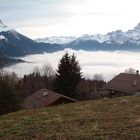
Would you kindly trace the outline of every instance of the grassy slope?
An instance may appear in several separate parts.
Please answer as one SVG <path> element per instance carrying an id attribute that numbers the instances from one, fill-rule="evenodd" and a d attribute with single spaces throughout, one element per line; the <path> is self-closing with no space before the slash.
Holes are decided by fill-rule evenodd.
<path id="1" fill-rule="evenodd" d="M 0 117 L 0 140 L 59 140 L 100 140 L 115 140 L 113 139 L 122 140 L 140 140 L 140 97 L 122 97 L 124 98 L 109 99 L 105 99 L 93 101 L 81 102 L 65 105 L 34 110 L 28 111 L 22 111 L 5 115 Z"/>

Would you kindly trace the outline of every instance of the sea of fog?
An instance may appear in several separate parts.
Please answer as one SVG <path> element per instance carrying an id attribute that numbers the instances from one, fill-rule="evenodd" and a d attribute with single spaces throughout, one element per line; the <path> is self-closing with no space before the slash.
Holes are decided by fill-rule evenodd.
<path id="1" fill-rule="evenodd" d="M 35 67 L 39 67 L 39 68 L 43 67 L 44 64 L 51 64 L 51 65 L 56 71 L 59 61 L 66 51 L 68 51 L 70 54 L 75 53 L 76 57 L 77 55 L 77 60 L 79 60 L 79 62 L 82 68 L 83 75 L 85 78 L 89 78 L 92 79 L 95 73 L 96 74 L 102 74 L 105 80 L 107 81 L 114 77 L 114 75 L 121 73 L 119 72 L 124 72 L 125 70 L 129 68 L 133 68 L 139 70 L 140 70 L 140 52 L 119 51 L 110 52 L 108 51 L 97 51 L 93 52 L 85 51 L 81 50 L 77 51 L 69 49 L 65 49 L 67 50 L 50 53 L 38 54 L 32 55 L 28 55 L 24 57 L 20 57 L 20 59 L 22 59 L 26 61 L 28 61 L 28 63 L 21 63 L 4 68 L 8 71 L 13 71 L 22 77 L 24 74 L 28 74 L 32 72 Z"/>

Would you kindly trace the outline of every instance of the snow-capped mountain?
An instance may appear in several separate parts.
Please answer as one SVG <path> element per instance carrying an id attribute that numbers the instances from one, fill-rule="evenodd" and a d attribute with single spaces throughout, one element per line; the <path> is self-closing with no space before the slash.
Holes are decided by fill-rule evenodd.
<path id="1" fill-rule="evenodd" d="M 15 30 L 11 28 L 10 28 L 6 25 L 0 20 L 0 32 L 4 32 L 2 33 L 7 32 L 14 36 L 15 38 L 20 39 L 20 34 Z M 5 40 L 3 39 L 7 40 L 7 39 L 4 35 L 0 35 L 0 40 Z"/>
<path id="2" fill-rule="evenodd" d="M 88 35 L 86 34 L 69 43 L 64 46 L 65 48 L 69 47 L 70 48 L 76 49 L 93 50 L 127 50 L 132 50 L 137 51 L 135 50 L 140 50 L 140 22 L 138 25 L 134 27 L 134 29 L 129 30 L 125 32 L 124 32 L 120 30 L 115 31 L 107 33 L 106 35 L 97 34 L 95 35 Z"/>
<path id="3" fill-rule="evenodd" d="M 140 23 L 133 29 L 129 30 L 126 32 L 119 30 L 108 33 L 105 35 L 98 34 L 94 35 L 88 35 L 86 34 L 77 38 L 77 37 L 72 36 L 68 37 L 63 36 L 57 37 L 50 37 L 42 39 L 33 40 L 19 33 L 15 30 L 10 28 L 7 26 L 0 20 L 0 54 L 4 54 L 4 56 L 21 56 L 29 54 L 47 52 L 53 52 L 64 49 L 65 48 L 80 49 L 93 51 L 96 50 L 106 50 L 110 51 L 119 50 L 140 50 Z"/>
<path id="4" fill-rule="evenodd" d="M 77 41 L 85 41 L 92 40 L 96 41 L 100 43 L 112 43 L 123 44 L 127 42 L 134 43 L 138 44 L 136 45 L 140 44 L 140 22 L 138 25 L 133 28 L 135 29 L 129 30 L 126 32 L 124 32 L 120 30 L 115 31 L 108 33 L 105 35 L 98 34 L 94 35 L 87 35 L 87 34 L 82 36 L 77 39 Z"/>
<path id="5" fill-rule="evenodd" d="M 7 26 L 0 20 L 0 54 L 3 54 L 5 56 L 21 56 L 29 54 L 37 53 L 48 52 L 59 50 L 62 50 L 62 47 L 58 45 L 54 45 L 42 43 L 38 43 L 27 37 L 17 32 L 16 30 L 12 29 L 11 29 Z"/>
<path id="6" fill-rule="evenodd" d="M 129 30 L 126 32 L 124 32 L 120 30 L 110 32 L 105 35 L 98 34 L 94 35 L 90 35 L 86 34 L 79 37 L 69 36 L 70 37 L 60 36 L 57 37 L 57 36 L 42 38 L 36 39 L 37 42 L 41 42 L 53 44 L 68 44 L 74 42 L 77 44 L 79 43 L 77 42 L 83 41 L 81 42 L 86 41 L 97 41 L 99 43 L 115 44 L 122 45 L 128 42 L 130 43 L 139 45 L 140 43 L 140 22 L 138 25 L 133 28 L 135 29 Z"/>
<path id="7" fill-rule="evenodd" d="M 11 29 L 0 20 L 0 32 L 7 31 L 13 30 Z"/>
<path id="8" fill-rule="evenodd" d="M 77 39 L 76 37 L 72 36 L 66 36 L 68 37 L 64 36 L 51 36 L 53 37 L 49 37 L 36 39 L 37 42 L 41 42 L 53 44 L 64 44 L 69 43 Z"/>
<path id="9" fill-rule="evenodd" d="M 7 38 L 6 38 L 2 35 L 0 35 L 0 40 L 7 40 Z"/>
<path id="10" fill-rule="evenodd" d="M 81 41 L 82 40 L 83 41 L 94 40 L 100 43 L 102 43 L 108 40 L 108 36 L 104 36 L 100 34 L 92 35 L 85 34 L 81 36 L 77 39 L 77 41 Z"/>

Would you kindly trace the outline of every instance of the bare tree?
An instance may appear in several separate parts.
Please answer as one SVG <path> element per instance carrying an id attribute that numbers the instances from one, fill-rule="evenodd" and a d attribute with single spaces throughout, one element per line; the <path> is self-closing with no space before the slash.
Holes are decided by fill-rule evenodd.
<path id="1" fill-rule="evenodd" d="M 50 64 L 44 64 L 44 65 L 41 70 L 42 75 L 49 77 L 54 77 L 55 73 L 55 72 Z"/>
<path id="2" fill-rule="evenodd" d="M 136 74 L 136 70 L 133 68 L 128 68 L 130 69 L 126 69 L 124 72 L 124 73 L 131 74 Z"/>
<path id="3" fill-rule="evenodd" d="M 39 67 L 35 67 L 33 70 L 33 74 L 36 75 L 41 75 L 41 72 L 39 71 L 41 71 Z"/>
<path id="4" fill-rule="evenodd" d="M 102 74 L 94 74 L 93 79 L 97 81 L 104 81 L 104 78 Z"/>
<path id="5" fill-rule="evenodd" d="M 79 100 L 84 100 L 95 99 L 96 98 L 95 85 L 94 81 L 91 80 L 87 80 L 83 79 L 83 81 L 82 79 L 78 85 L 77 84 L 76 91 L 76 97 L 74 98 L 77 98 Z"/>

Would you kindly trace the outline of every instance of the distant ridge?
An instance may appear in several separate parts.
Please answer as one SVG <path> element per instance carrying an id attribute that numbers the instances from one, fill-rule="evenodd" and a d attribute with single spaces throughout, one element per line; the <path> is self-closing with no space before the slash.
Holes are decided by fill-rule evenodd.
<path id="1" fill-rule="evenodd" d="M 77 39 L 76 37 L 72 36 L 67 36 L 69 37 L 65 36 L 51 36 L 53 37 L 49 37 L 36 39 L 37 42 L 41 42 L 53 44 L 64 44 L 69 43 Z"/>
<path id="2" fill-rule="evenodd" d="M 8 57 L 22 56 L 30 54 L 40 53 L 47 52 L 51 52 L 55 51 L 62 50 L 62 48 L 61 46 L 56 44 L 57 45 L 52 45 L 48 43 L 39 43 L 19 33 L 16 30 L 12 29 L 11 29 L 0 20 L 0 53 Z"/>
<path id="3" fill-rule="evenodd" d="M 121 45 L 127 42 L 128 41 L 132 43 L 140 44 L 140 23 L 136 25 L 132 30 L 128 30 L 127 32 L 124 32 L 120 30 L 110 32 L 105 35 L 99 34 L 91 35 L 85 34 L 79 37 L 69 36 L 57 36 L 42 38 L 36 39 L 36 41 L 41 42 L 49 43 L 54 44 L 52 43 L 61 44 L 65 44 L 63 43 L 67 44 L 70 43 L 74 41 L 78 42 L 79 41 L 89 41 L 87 40 L 97 41 L 99 43 L 109 43 L 107 44 L 114 43 L 119 44 Z"/>
<path id="4" fill-rule="evenodd" d="M 133 51 L 139 51 L 140 49 L 140 23 L 131 30 L 129 30 L 126 32 L 119 30 L 108 33 L 105 35 L 98 34 L 94 35 L 90 35 L 86 34 L 78 38 L 73 36 L 67 37 L 63 36 L 57 37 L 45 38 L 44 42 L 43 39 L 33 40 L 19 33 L 15 30 L 10 28 L 6 25 L 0 20 L 0 54 L 2 54 L 6 57 L 11 57 L 23 56 L 31 54 L 36 54 L 46 52 L 54 52 L 65 49 L 65 48 L 69 48 L 77 50 L 81 50 L 79 49 L 90 51 L 99 51 L 97 50 L 108 51 L 122 50 Z"/>

